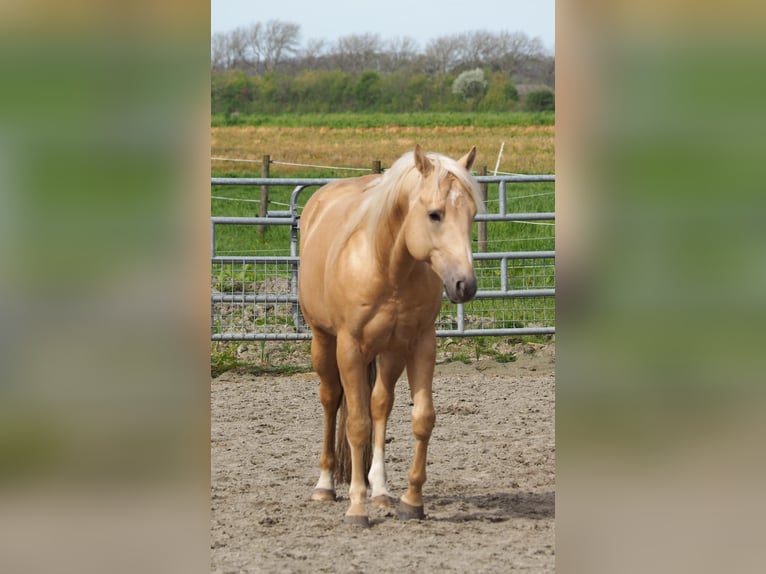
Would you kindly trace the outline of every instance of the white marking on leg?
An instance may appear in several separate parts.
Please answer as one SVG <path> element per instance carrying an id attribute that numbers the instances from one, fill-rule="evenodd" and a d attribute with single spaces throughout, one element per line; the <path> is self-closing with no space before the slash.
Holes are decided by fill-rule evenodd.
<path id="1" fill-rule="evenodd" d="M 320 476 L 315 488 L 327 490 L 334 491 L 334 481 L 332 473 L 328 470 L 320 470 Z"/>
<path id="2" fill-rule="evenodd" d="M 373 450 L 373 458 L 370 470 L 368 474 L 368 479 L 372 489 L 371 497 L 374 497 L 384 495 L 391 496 L 387 489 L 386 478 L 386 474 L 384 460 L 384 450 L 376 446 Z"/>

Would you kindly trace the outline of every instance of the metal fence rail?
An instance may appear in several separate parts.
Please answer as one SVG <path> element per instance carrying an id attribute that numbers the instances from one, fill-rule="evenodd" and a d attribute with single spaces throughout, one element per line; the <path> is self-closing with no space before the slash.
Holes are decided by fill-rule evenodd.
<path id="1" fill-rule="evenodd" d="M 211 277 L 211 339 L 220 341 L 247 340 L 307 340 L 312 334 L 303 321 L 297 300 L 297 274 L 300 263 L 298 248 L 301 195 L 307 188 L 318 187 L 334 180 L 329 178 L 295 179 L 257 178 L 211 178 L 212 186 L 247 186 L 292 187 L 288 210 L 270 211 L 267 217 L 211 217 L 212 272 Z M 555 251 L 491 251 L 473 254 L 479 287 L 475 299 L 465 304 L 453 304 L 445 298 L 436 323 L 437 336 L 446 337 L 555 334 Z M 263 225 L 289 227 L 289 255 L 264 255 L 257 252 L 240 255 L 220 255 L 217 244 L 220 228 Z M 529 184 L 555 181 L 554 175 L 518 176 L 478 176 L 479 183 L 497 184 L 497 198 L 491 198 L 492 208 L 476 217 L 477 222 L 555 222 L 555 212 L 513 213 L 509 211 L 507 194 L 508 184 Z"/>

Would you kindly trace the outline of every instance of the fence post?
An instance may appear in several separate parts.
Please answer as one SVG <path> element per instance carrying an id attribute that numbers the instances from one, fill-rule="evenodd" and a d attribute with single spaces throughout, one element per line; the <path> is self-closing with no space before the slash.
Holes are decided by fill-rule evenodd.
<path id="1" fill-rule="evenodd" d="M 478 224 L 478 252 L 483 253 L 487 252 L 487 245 L 488 241 L 487 234 L 487 221 L 480 221 Z M 481 198 L 486 209 L 487 202 L 488 184 L 483 182 L 480 186 Z M 483 176 L 487 175 L 487 166 L 482 166 L 479 170 L 479 175 Z"/>
<path id="2" fill-rule="evenodd" d="M 374 160 L 372 163 L 372 173 L 374 174 L 378 174 L 382 173 L 381 161 L 379 160 Z"/>
<path id="3" fill-rule="evenodd" d="M 269 189 L 267 185 L 263 185 L 261 188 L 260 198 L 259 215 L 261 217 L 267 217 L 268 213 Z M 270 155 L 264 155 L 262 159 L 262 163 L 261 178 L 269 178 Z M 266 226 L 264 225 L 258 225 L 258 232 L 262 237 L 265 236 Z"/>

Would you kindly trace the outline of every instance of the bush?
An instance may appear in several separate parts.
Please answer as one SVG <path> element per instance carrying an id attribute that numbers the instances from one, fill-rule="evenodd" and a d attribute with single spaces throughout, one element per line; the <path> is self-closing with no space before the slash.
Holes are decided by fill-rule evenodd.
<path id="1" fill-rule="evenodd" d="M 366 71 L 361 76 L 359 80 L 353 88 L 353 93 L 360 110 L 370 110 L 375 108 L 381 97 L 381 80 L 379 74 L 374 71 Z"/>
<path id="2" fill-rule="evenodd" d="M 518 93 L 512 81 L 503 72 L 496 72 L 491 77 L 487 88 L 486 93 L 477 106 L 477 110 L 483 112 L 491 111 L 496 112 L 508 111 L 514 108 L 518 98 Z"/>
<path id="3" fill-rule="evenodd" d="M 551 90 L 543 89 L 530 92 L 526 97 L 524 107 L 525 111 L 531 111 L 535 112 L 544 111 L 555 111 L 555 98 L 554 94 Z"/>
<path id="4" fill-rule="evenodd" d="M 511 80 L 509 80 L 505 83 L 504 87 L 504 95 L 507 100 L 514 102 L 519 102 L 519 94 L 517 88 Z"/>
<path id="5" fill-rule="evenodd" d="M 452 87 L 452 93 L 459 96 L 466 101 L 479 98 L 484 95 L 488 83 L 485 78 L 483 70 L 479 68 L 463 72 L 454 80 Z"/>

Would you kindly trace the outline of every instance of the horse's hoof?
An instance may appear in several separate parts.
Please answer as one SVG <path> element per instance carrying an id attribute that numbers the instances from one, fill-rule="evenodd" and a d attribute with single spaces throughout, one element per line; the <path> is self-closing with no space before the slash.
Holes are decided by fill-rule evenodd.
<path id="1" fill-rule="evenodd" d="M 312 493 L 310 499 L 313 501 L 319 501 L 324 502 L 329 501 L 333 502 L 337 500 L 336 495 L 334 490 L 318 488 L 315 488 Z"/>
<path id="2" fill-rule="evenodd" d="M 397 515 L 400 520 L 408 520 L 413 519 L 422 520 L 425 516 L 423 506 L 413 506 L 408 504 L 402 500 L 400 500 L 397 510 Z"/>
<path id="3" fill-rule="evenodd" d="M 344 523 L 357 527 L 365 528 L 365 529 L 370 527 L 369 520 L 367 515 L 344 515 Z"/>
<path id="4" fill-rule="evenodd" d="M 392 502 L 391 498 L 387 495 L 379 495 L 372 498 L 371 501 L 373 508 L 380 509 L 390 509 L 392 506 Z"/>

